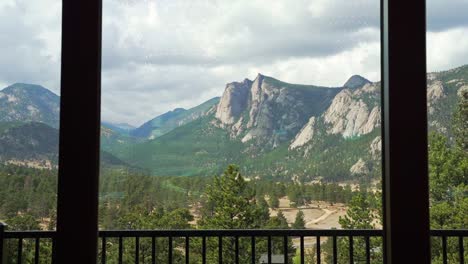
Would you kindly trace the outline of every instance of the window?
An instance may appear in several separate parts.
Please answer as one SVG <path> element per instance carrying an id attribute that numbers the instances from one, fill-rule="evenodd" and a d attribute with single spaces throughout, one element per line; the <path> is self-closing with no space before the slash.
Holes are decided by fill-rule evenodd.
<path id="1" fill-rule="evenodd" d="M 287 116 L 279 122 L 265 122 L 268 118 L 260 118 L 255 114 L 251 116 L 251 111 L 247 111 L 246 116 L 238 109 L 252 108 L 253 96 L 248 97 L 247 103 L 242 103 L 229 104 L 230 100 L 224 100 L 228 105 L 220 103 L 230 94 L 230 90 L 234 90 L 242 95 L 243 89 L 237 89 L 235 84 L 229 84 L 226 88 L 216 107 L 211 107 L 212 111 L 205 112 L 203 116 L 187 124 L 183 124 L 169 131 L 157 131 L 146 138 L 140 139 L 132 134 L 133 129 L 129 129 L 111 120 L 102 124 L 103 140 L 101 173 L 102 177 L 100 201 L 101 209 L 100 226 L 107 228 L 119 228 L 123 226 L 134 230 L 144 225 L 152 229 L 157 225 L 167 227 L 167 223 L 180 223 L 176 219 L 182 219 L 182 226 L 171 228 L 186 228 L 190 225 L 200 225 L 206 228 L 215 228 L 216 222 L 223 213 L 228 213 L 229 223 L 244 223 L 241 219 L 251 213 L 259 217 L 251 218 L 247 217 L 243 219 L 252 219 L 260 223 L 265 220 L 274 228 L 285 225 L 288 217 L 281 217 L 275 204 L 281 207 L 281 200 L 273 195 L 265 195 L 265 191 L 272 193 L 282 189 L 287 193 L 288 209 L 292 211 L 306 210 L 311 209 L 304 191 L 308 188 L 319 187 L 325 189 L 322 194 L 339 194 L 341 189 L 345 195 L 347 189 L 354 195 L 350 203 L 359 202 L 354 211 L 352 207 L 347 210 L 348 217 L 353 212 L 368 217 L 367 225 L 379 219 L 371 214 L 378 214 L 379 207 L 376 199 L 372 201 L 366 198 L 374 195 L 371 184 L 372 175 L 368 173 L 351 173 L 351 167 L 348 173 L 363 183 L 360 188 L 368 187 L 369 192 L 361 193 L 361 191 L 352 193 L 352 187 L 343 188 L 338 185 L 323 185 L 323 178 L 314 176 L 310 171 L 314 172 L 318 171 L 317 160 L 313 160 L 313 166 L 302 171 L 296 170 L 290 170 L 294 175 L 290 185 L 286 185 L 285 180 L 278 180 L 278 176 L 282 173 L 287 174 L 283 167 L 266 176 L 258 174 L 252 177 L 244 173 L 247 169 L 256 169 L 257 164 L 266 168 L 269 162 L 273 167 L 278 165 L 278 158 L 282 150 L 290 154 L 281 163 L 290 166 L 301 166 L 301 162 L 291 165 L 292 161 L 307 158 L 310 151 L 317 151 L 311 147 L 307 152 L 306 146 L 311 140 L 335 136 L 338 143 L 345 142 L 351 142 L 349 149 L 358 154 L 352 157 L 357 162 L 352 164 L 355 172 L 357 168 L 369 168 L 369 163 L 364 160 L 357 159 L 360 151 L 358 142 L 364 138 L 362 134 L 358 135 L 353 134 L 357 119 L 352 122 L 351 131 L 347 130 L 349 122 L 341 122 L 345 129 L 343 134 L 333 132 L 327 128 L 335 129 L 332 115 L 325 121 L 325 116 L 330 108 L 336 101 L 337 94 L 333 100 L 329 100 L 330 104 L 323 115 L 306 117 L 307 124 L 300 127 L 299 132 L 289 139 L 291 144 L 282 145 L 291 136 L 285 128 L 288 120 Z M 428 227 L 429 220 L 426 191 L 427 176 L 425 172 L 427 168 L 428 161 L 426 157 L 427 137 L 421 137 L 421 133 L 426 132 L 426 115 L 419 110 L 426 109 L 426 90 L 423 84 L 426 79 L 426 73 L 423 69 L 425 54 L 422 43 L 424 39 L 424 15 L 422 2 L 415 1 L 402 4 L 394 1 L 383 1 L 382 11 L 384 27 L 382 46 L 382 64 L 384 99 L 382 103 L 383 114 L 382 140 L 385 144 L 382 148 L 385 179 L 385 204 L 386 220 L 392 220 L 386 223 L 384 237 L 387 242 L 386 246 L 389 263 L 403 263 L 409 255 L 417 257 L 418 261 L 429 260 Z M 100 33 L 94 29 L 100 25 L 100 3 L 64 1 L 64 16 L 62 74 L 62 95 L 63 107 L 61 111 L 63 117 L 61 121 L 61 152 L 60 159 L 61 165 L 59 169 L 58 231 L 45 233 L 3 231 L 4 226 L 0 224 L 0 257 L 4 257 L 3 242 L 18 242 L 15 250 L 17 262 L 21 263 L 24 254 L 30 254 L 30 250 L 23 251 L 24 244 L 28 248 L 35 244 L 28 241 L 38 235 L 57 240 L 57 261 L 61 263 L 70 257 L 69 253 L 75 253 L 78 249 L 82 254 L 74 259 L 81 263 L 90 263 L 95 261 L 97 221 L 96 211 L 98 198 L 97 194 L 98 174 L 96 170 L 98 163 L 97 154 L 100 150 L 97 145 L 98 131 L 97 101 L 100 85 L 95 81 L 99 79 L 96 69 L 100 69 L 100 56 L 99 47 Z M 331 250 L 326 245 L 329 241 L 326 235 L 340 234 L 346 238 L 338 240 L 340 246 L 347 243 L 346 237 L 351 245 L 352 237 L 365 236 L 363 241 L 354 240 L 355 246 L 348 246 L 348 251 L 339 249 L 340 257 L 345 257 L 349 253 L 350 262 L 359 261 L 370 258 L 375 260 L 382 252 L 375 243 L 371 241 L 371 249 L 365 237 L 383 235 L 379 230 L 366 231 L 352 230 L 318 232 L 302 231 L 275 232 L 269 233 L 264 230 L 250 231 L 246 232 L 238 231 L 233 232 L 223 231 L 223 234 L 232 234 L 220 237 L 218 241 L 213 241 L 207 237 L 221 234 L 207 230 L 187 231 L 160 231 L 142 232 L 105 231 L 99 233 L 102 238 L 102 242 L 99 253 L 100 261 L 105 262 L 118 257 L 116 249 L 122 247 L 123 240 L 122 235 L 136 234 L 125 241 L 134 240 L 133 249 L 127 250 L 128 242 L 125 242 L 125 261 L 138 260 L 141 256 L 141 261 L 145 262 L 154 251 L 154 244 L 159 250 L 160 234 L 167 240 L 162 242 L 161 246 L 168 246 L 166 251 L 159 251 L 160 257 L 172 263 L 173 259 L 181 260 L 185 256 L 186 262 L 195 257 L 209 257 L 211 263 L 216 258 L 220 261 L 225 257 L 234 257 L 232 250 L 224 251 L 234 248 L 237 254 L 239 245 L 244 251 L 245 243 L 234 238 L 240 234 L 253 235 L 251 247 L 257 246 L 257 258 L 263 260 L 288 261 L 290 257 L 298 261 L 297 256 L 306 253 L 307 259 L 314 258 L 319 262 L 322 256 L 319 245 L 323 245 L 322 250 Z M 234 161 L 247 161 L 251 163 L 237 162 L 238 167 L 229 167 L 221 178 L 213 178 L 197 176 L 201 171 L 214 168 L 218 164 L 214 163 L 204 167 L 192 166 L 188 168 L 199 168 L 199 171 L 191 171 L 186 175 L 178 176 L 170 175 L 154 177 L 154 170 L 142 167 L 137 164 L 141 159 L 136 158 L 125 159 L 144 148 L 146 142 L 156 142 L 159 147 L 169 145 L 170 141 L 165 139 L 173 137 L 184 139 L 183 126 L 192 125 L 192 131 L 196 131 L 195 121 L 211 118 L 213 130 L 202 130 L 203 133 L 193 134 L 197 140 L 228 128 L 244 128 L 242 132 L 226 135 L 226 137 L 219 137 L 209 142 L 216 146 L 215 150 L 224 150 L 219 142 L 230 142 L 236 140 L 236 136 L 240 136 L 240 144 L 246 144 L 250 148 L 242 149 L 246 155 Z M 328 88 L 302 84 L 292 84 L 289 80 L 270 77 L 264 73 L 256 76 L 261 84 L 254 89 L 253 81 L 248 90 L 251 94 L 253 90 L 257 90 L 268 96 L 259 97 L 263 103 L 257 105 L 257 113 L 266 114 L 270 118 L 278 109 L 284 111 L 281 107 L 275 108 L 265 102 L 271 101 L 278 94 L 261 92 L 274 90 L 275 86 L 281 86 L 279 94 L 283 91 L 282 97 L 276 103 L 289 99 L 292 91 L 306 95 L 312 91 L 331 91 L 332 87 Z M 452 242 L 446 240 L 447 236 L 455 235 L 463 246 L 465 231 L 448 231 L 431 231 L 432 236 L 442 238 L 442 246 L 441 257 L 434 255 L 433 258 L 445 263 L 448 257 L 452 260 Z M 119 72 L 115 64 L 109 63 L 113 60 L 118 61 L 120 55 L 125 53 L 115 53 L 108 56 L 104 55 L 104 59 L 103 83 L 110 82 L 112 70 L 117 69 L 118 76 L 131 75 L 132 70 L 139 68 L 138 60 L 133 60 L 129 63 L 123 63 L 134 67 Z M 208 250 L 217 249 L 221 252 L 218 256 L 207 254 L 198 255 L 198 251 L 189 254 L 187 250 L 200 242 L 199 238 L 180 240 L 178 236 L 186 236 L 183 234 L 206 234 Z M 355 96 L 368 92 L 356 87 L 355 83 L 364 83 L 364 87 L 374 86 L 356 75 L 347 82 L 334 89 L 346 93 L 351 93 Z M 306 240 L 309 235 L 317 238 L 310 245 L 317 250 L 303 250 L 304 239 L 300 238 L 300 248 L 296 250 L 296 242 L 292 241 L 295 235 L 304 236 Z M 138 38 L 132 38 L 132 32 L 128 31 L 120 43 L 111 41 L 112 45 L 127 44 L 127 40 L 136 40 L 135 44 L 141 44 Z M 230 216 L 229 210 L 237 210 L 238 206 L 231 205 L 239 204 L 248 209 L 234 217 Z M 171 197 L 182 200 L 190 198 L 189 203 L 162 204 Z M 308 224 L 299 212 L 294 223 L 298 228 Z M 190 209 L 196 209 L 200 208 L 202 218 L 189 221 L 193 215 Z M 126 15 L 130 22 L 136 25 L 140 16 Z M 228 211 L 215 211 L 224 200 L 230 205 L 224 207 Z M 243 117 L 250 121 L 253 116 L 252 125 L 246 130 L 243 126 L 244 122 Z M 230 162 L 231 156 L 217 155 L 218 160 Z M 345 218 L 340 224 L 344 224 L 354 228 L 353 223 L 350 219 Z M 131 10 L 141 4 L 136 2 L 124 4 Z M 146 56 L 147 67 L 151 68 L 153 63 L 150 59 L 158 56 Z M 239 153 L 236 144 L 232 144 L 229 154 Z M 107 119 L 114 108 L 103 110 L 103 116 Z M 215 4 L 217 9 L 220 2 L 213 1 L 200 4 L 207 6 Z M 194 192 L 193 186 L 200 189 L 207 186 L 201 195 Z M 82 104 L 88 104 L 81 114 L 76 111 Z M 152 159 L 162 164 L 171 166 L 167 160 Z M 155 156 L 148 150 L 144 159 L 151 159 Z M 270 137 L 259 143 L 257 139 L 265 134 Z M 78 131 L 84 136 L 78 139 L 71 137 Z M 278 244 L 276 235 L 284 235 L 282 243 Z M 342 5 L 337 7 L 349 12 L 351 7 Z M 262 162 L 254 163 L 259 157 L 270 157 Z M 323 15 L 324 9 L 313 8 L 313 11 Z M 266 239 L 259 238 L 255 244 L 256 235 L 268 235 Z M 323 128 L 319 125 L 324 125 L 324 133 L 315 133 L 318 129 Z M 168 4 L 163 2 L 140 6 L 146 7 L 159 4 Z M 204 151 L 199 152 L 199 148 L 194 155 L 206 155 Z M 359 206 L 360 202 L 368 205 L 366 210 Z M 330 141 L 322 140 L 323 146 L 329 146 Z M 103 23 L 117 31 L 116 25 Z M 450 250 L 449 255 L 444 249 L 447 242 Z M 369 100 L 360 98 L 363 104 L 368 105 Z M 156 20 L 146 19 L 145 23 L 152 24 Z M 330 152 L 326 149 L 318 155 L 326 155 Z M 348 159 L 335 159 L 339 162 L 349 162 Z M 302 104 L 297 104 L 287 111 L 296 109 Z M 338 188 L 333 192 L 328 192 L 326 188 Z M 324 197 L 329 202 L 337 197 Z M 7 256 L 14 256 L 14 252 L 7 251 Z M 113 139 L 119 143 L 115 145 L 109 144 Z M 0 7 L 16 5 L 10 2 Z M 404 91 L 400 87 L 415 87 Z M 232 93 L 228 98 L 236 97 L 238 93 Z M 281 6 L 281 3 L 268 4 L 271 6 Z M 156 169 L 167 169 L 168 167 L 157 166 Z M 182 170 L 186 168 L 171 165 L 175 168 Z M 242 261 L 247 260 L 249 256 L 242 256 Z M 460 255 L 463 255 L 463 249 L 459 246 Z M 283 251 L 278 250 L 277 246 L 283 246 Z M 258 133 L 263 129 L 270 133 Z M 414 205 L 406 203 L 410 198 Z M 181 250 L 185 240 L 185 252 Z M 346 112 L 346 119 L 350 114 L 351 110 Z M 163 199 L 154 203 L 156 197 Z M 313 179 L 318 182 L 303 182 Z M 252 250 L 252 261 L 256 251 Z M 290 249 L 292 245 L 291 252 L 281 255 Z M 350 23 L 344 23 L 349 30 Z M 397 48 L 403 45 L 409 49 Z M 184 51 L 174 54 L 188 54 Z M 318 7 L 318 2 L 314 2 L 314 7 Z M 137 25 L 137 30 L 145 27 Z M 244 80 L 244 84 L 249 84 L 249 80 Z M 229 110 L 219 112 L 219 108 Z M 115 185 L 120 189 L 110 189 Z M 238 172 L 242 173 L 244 177 L 239 177 Z M 85 13 L 87 19 L 81 19 Z M 252 22 L 244 19 L 240 22 Z M 379 145 L 370 143 L 370 147 Z M 169 220 L 165 224 L 161 219 Z M 333 21 L 332 25 L 341 24 Z M 327 100 L 318 101 L 326 104 Z M 205 250 L 205 239 L 202 243 Z M 183 139 L 176 143 L 184 143 Z M 304 156 L 296 156 L 297 152 Z M 36 239 L 36 247 L 40 240 Z M 213 243 L 220 247 L 212 247 Z M 179 8 L 183 6 L 176 2 Z M 81 40 L 76 43 L 76 37 Z M 366 250 L 361 252 L 364 245 Z M 6 130 L 12 128 L 7 125 Z M 186 148 L 186 144 L 179 144 Z M 204 198 L 197 201 L 197 197 Z M 321 207 L 316 209 L 330 209 Z M 112 218 L 118 219 L 114 223 Z M 155 8 L 146 8 L 153 11 Z M 184 157 L 183 153 L 177 156 Z M 259 216 L 268 216 L 263 219 Z M 279 21 L 274 21 L 277 26 Z M 284 71 L 291 69 L 286 67 Z M 275 212 L 276 216 L 269 212 Z M 156 245 L 155 239 L 159 240 Z M 268 151 L 264 149 L 270 147 Z M 244 186 L 254 186 L 248 188 Z M 155 234 L 159 234 L 156 239 Z M 370 119 L 368 115 L 366 120 Z"/>
<path id="2" fill-rule="evenodd" d="M 0 73 L 0 184 L 0 221 L 5 221 L 11 230 L 55 230 L 58 156 L 60 98 L 59 92 L 60 86 L 61 0 L 44 0 L 31 2 L 27 1 L 3 1 L 0 5 L 0 48 L 1 52 Z"/>
<path id="3" fill-rule="evenodd" d="M 372 228 L 381 228 L 380 211 L 381 180 L 380 41 L 379 1 L 365 0 L 349 2 L 334 1 L 237 1 L 103 1 L 103 42 L 101 150 L 100 225 L 102 229 L 217 228 Z M 238 201 L 238 209 L 228 220 L 212 217 L 226 213 L 220 209 L 241 193 L 250 202 Z M 364 222 L 358 225 L 358 219 L 341 220 L 351 206 L 365 208 Z M 313 252 L 316 238 L 307 238 L 307 252 Z M 238 172 L 243 176 L 243 181 L 228 177 Z M 237 215 L 249 212 L 248 219 L 238 219 Z M 227 168 L 228 172 L 217 181 L 213 177 L 222 175 Z M 296 249 L 300 239 L 292 239 Z M 217 191 L 226 187 L 224 194 Z M 354 243 L 365 243 L 359 239 Z"/>
<path id="4" fill-rule="evenodd" d="M 428 66 L 427 85 L 429 141 L 430 218 L 432 229 L 466 229 L 467 188 L 467 136 L 468 82 L 467 47 L 468 19 L 460 12 L 468 7 L 468 3 L 463 1 L 445 2 L 432 0 L 428 1 L 427 12 L 427 58 Z M 459 262 L 459 240 L 454 238 L 447 238 L 448 261 Z M 442 244 L 440 239 L 433 239 L 433 261 L 442 261 Z"/>

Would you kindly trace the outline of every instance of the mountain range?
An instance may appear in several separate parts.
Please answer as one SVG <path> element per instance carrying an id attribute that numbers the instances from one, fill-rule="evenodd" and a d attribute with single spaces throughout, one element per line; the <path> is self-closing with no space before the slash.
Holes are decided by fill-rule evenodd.
<path id="1" fill-rule="evenodd" d="M 220 172 L 227 164 L 234 163 L 239 165 L 247 177 L 273 178 L 309 181 L 324 179 L 338 181 L 354 180 L 362 177 L 375 178 L 380 176 L 380 151 L 381 147 L 380 130 L 381 117 L 380 108 L 380 83 L 370 81 L 356 74 L 340 87 L 326 87 L 287 83 L 259 73 L 253 81 L 248 79 L 227 84 L 222 95 L 190 109 L 177 108 L 154 118 L 136 128 L 126 124 L 101 123 L 101 148 L 113 163 L 123 166 L 133 166 L 145 169 L 154 175 L 173 176 L 212 175 Z M 0 91 L 0 161 L 21 164 L 54 164 L 57 154 L 56 141 L 59 116 L 59 97 L 40 85 L 14 84 Z M 450 135 L 450 119 L 461 90 L 468 90 L 468 65 L 450 70 L 428 74 L 428 107 L 429 129 Z M 50 132 L 50 138 L 43 135 Z M 35 149 L 26 154 L 28 149 Z"/>

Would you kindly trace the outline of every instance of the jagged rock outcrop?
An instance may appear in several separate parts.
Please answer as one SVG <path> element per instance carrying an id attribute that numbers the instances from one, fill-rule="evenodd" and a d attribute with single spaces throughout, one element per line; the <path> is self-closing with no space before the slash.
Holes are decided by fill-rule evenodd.
<path id="1" fill-rule="evenodd" d="M 377 103 L 378 101 L 378 90 L 375 84 L 370 85 L 365 85 L 363 88 L 355 90 L 345 89 L 342 91 L 334 98 L 332 103 L 324 114 L 324 122 L 329 125 L 328 134 L 340 134 L 344 137 L 351 137 L 363 135 L 372 132 L 375 128 L 380 126 L 381 120 L 380 108 Z M 373 98 L 370 103 L 364 100 L 370 101 L 369 98 Z"/>
<path id="2" fill-rule="evenodd" d="M 380 158 L 381 154 L 382 147 L 382 143 L 381 136 L 378 136 L 371 142 L 369 152 L 374 160 L 376 160 Z"/>
<path id="3" fill-rule="evenodd" d="M 370 84 L 371 82 L 365 78 L 359 75 L 353 75 L 353 76 L 349 78 L 347 82 L 342 86 L 345 88 L 354 89 L 362 87 L 367 84 Z"/>
<path id="4" fill-rule="evenodd" d="M 458 91 L 457 90 L 457 95 L 458 97 L 462 97 L 464 94 L 468 93 L 468 85 L 463 85 L 465 86 L 460 87 Z"/>
<path id="5" fill-rule="evenodd" d="M 313 86 L 288 84 L 261 74 L 259 74 L 253 82 L 246 80 L 241 83 L 234 83 L 228 84 L 222 97 L 217 107 L 215 116 L 218 122 L 218 126 L 229 130 L 231 137 L 239 137 L 243 143 L 251 142 L 261 144 L 264 146 L 274 147 L 283 142 L 292 140 L 309 120 L 311 116 L 320 115 L 330 105 L 331 101 L 334 97 L 341 89 L 337 89 Z"/>
<path id="6" fill-rule="evenodd" d="M 368 166 L 365 161 L 361 158 L 350 168 L 350 170 L 351 174 L 356 175 L 364 175 L 369 174 L 370 171 Z"/>
<path id="7" fill-rule="evenodd" d="M 429 114 L 432 114 L 435 110 L 434 105 L 441 99 L 446 97 L 446 95 L 444 87 L 441 81 L 437 80 L 428 85 L 427 90 L 427 103 Z"/>
<path id="8" fill-rule="evenodd" d="M 289 147 L 290 150 L 292 150 L 303 146 L 312 140 L 315 132 L 316 117 L 311 117 L 308 122 L 301 130 L 296 136 L 295 138 Z"/>
<path id="9" fill-rule="evenodd" d="M 250 88 L 252 84 L 252 81 L 245 79 L 242 83 L 236 82 L 231 83 L 227 84 L 226 88 L 217 106 L 215 117 L 220 120 L 222 124 L 229 125 L 233 124 L 239 117 L 241 113 L 245 110 L 249 102 Z"/>

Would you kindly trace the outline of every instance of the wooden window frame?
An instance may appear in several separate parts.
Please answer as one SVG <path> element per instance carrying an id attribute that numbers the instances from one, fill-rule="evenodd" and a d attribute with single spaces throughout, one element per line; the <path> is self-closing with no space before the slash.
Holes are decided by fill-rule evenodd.
<path id="1" fill-rule="evenodd" d="M 426 61 L 426 16 L 425 0 L 400 1 L 396 0 L 381 0 L 382 139 L 384 230 L 384 258 L 386 263 L 409 263 L 408 259 L 416 259 L 417 263 L 430 264 L 428 167 L 427 150 Z M 96 263 L 98 234 L 98 211 L 100 128 L 101 56 L 101 40 L 102 0 L 63 0 L 61 90 L 59 178 L 58 182 L 56 263 Z"/>

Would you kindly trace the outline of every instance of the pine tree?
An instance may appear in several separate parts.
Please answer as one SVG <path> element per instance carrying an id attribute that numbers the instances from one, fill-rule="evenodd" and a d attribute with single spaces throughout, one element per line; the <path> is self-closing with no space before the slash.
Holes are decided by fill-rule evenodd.
<path id="1" fill-rule="evenodd" d="M 373 221 L 378 217 L 372 206 L 372 202 L 369 197 L 371 197 L 372 193 L 367 193 L 367 195 L 361 192 L 356 193 L 349 204 L 349 208 L 345 216 L 339 218 L 339 222 L 342 228 L 347 229 L 371 229 L 375 228 Z"/>
<path id="2" fill-rule="evenodd" d="M 277 195 L 276 194 L 272 194 L 271 196 L 270 194 L 270 207 L 275 209 L 279 207 L 279 199 Z"/>
<path id="3" fill-rule="evenodd" d="M 295 221 L 292 226 L 293 229 L 305 229 L 305 224 L 304 214 L 302 210 L 299 210 L 297 214 L 296 215 Z"/>
<path id="4" fill-rule="evenodd" d="M 213 183 L 207 186 L 205 195 L 206 203 L 210 206 L 203 213 L 200 226 L 204 228 L 227 229 L 239 229 L 258 228 L 257 218 L 259 215 L 260 211 L 255 202 L 255 197 L 248 193 L 247 185 L 240 173 L 238 166 L 230 165 L 226 170 L 221 177 L 215 177 Z"/>
<path id="5" fill-rule="evenodd" d="M 255 192 L 249 189 L 247 184 L 241 175 L 237 166 L 230 165 L 220 177 L 215 177 L 212 183 L 206 187 L 204 206 L 202 214 L 202 218 L 199 223 L 200 228 L 205 229 L 247 229 L 264 227 L 265 223 L 260 219 L 268 219 L 268 207 L 265 201 L 259 198 L 260 207 L 256 201 Z M 230 238 L 223 238 L 223 259 L 224 263 L 232 263 L 234 259 L 234 253 L 232 249 L 235 245 L 235 241 Z M 216 241 L 207 241 L 208 253 L 207 257 L 208 263 L 215 263 L 218 258 L 218 245 Z M 239 256 L 241 263 L 250 263 L 251 255 L 245 252 Z M 248 241 L 240 240 L 238 245 L 242 248 L 247 248 L 251 245 Z M 258 245 L 259 251 L 265 245 Z"/>
<path id="6" fill-rule="evenodd" d="M 281 210 L 280 210 L 277 215 L 270 218 L 265 227 L 265 228 L 270 229 L 288 229 L 289 227 L 287 220 Z"/>

